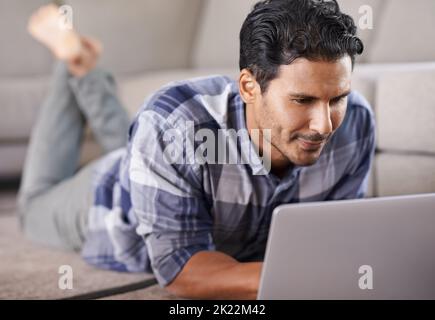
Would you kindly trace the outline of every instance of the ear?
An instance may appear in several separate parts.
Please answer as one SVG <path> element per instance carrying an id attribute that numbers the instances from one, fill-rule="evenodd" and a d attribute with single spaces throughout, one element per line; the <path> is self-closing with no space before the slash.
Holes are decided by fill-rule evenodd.
<path id="1" fill-rule="evenodd" d="M 248 69 L 244 69 L 240 71 L 239 80 L 239 89 L 242 100 L 247 104 L 253 104 L 256 99 L 257 95 L 261 92 L 260 87 L 255 78 L 252 74 Z"/>

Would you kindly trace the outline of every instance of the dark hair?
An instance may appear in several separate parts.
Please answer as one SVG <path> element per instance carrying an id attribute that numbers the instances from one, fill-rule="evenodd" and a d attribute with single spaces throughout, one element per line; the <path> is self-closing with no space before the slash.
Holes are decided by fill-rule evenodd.
<path id="1" fill-rule="evenodd" d="M 260 86 L 263 94 L 267 89 L 268 83 L 278 76 L 279 65 L 288 65 L 298 58 L 303 57 L 310 60 L 320 60 L 333 61 L 347 54 L 351 57 L 353 66 L 355 59 L 355 55 L 363 53 L 363 43 L 356 35 L 356 27 L 352 17 L 341 12 L 336 0 L 268 0 L 258 2 L 245 20 L 240 33 L 240 70 L 246 68 L 252 72 Z"/>

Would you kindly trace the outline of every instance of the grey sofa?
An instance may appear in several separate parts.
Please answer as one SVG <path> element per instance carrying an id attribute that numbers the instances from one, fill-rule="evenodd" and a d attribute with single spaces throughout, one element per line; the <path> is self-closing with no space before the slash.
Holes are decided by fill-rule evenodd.
<path id="1" fill-rule="evenodd" d="M 374 107 L 377 120 L 378 139 L 376 159 L 372 171 L 369 196 L 381 196 L 414 193 L 435 192 L 435 41 L 435 0 L 339 0 L 344 10 L 360 20 L 360 5 L 369 5 L 374 11 L 374 29 L 360 31 L 367 48 L 355 69 L 353 87 L 363 93 Z M 74 13 L 75 24 L 80 32 L 100 38 L 106 48 L 100 64 L 114 73 L 118 82 L 121 99 L 132 117 L 148 94 L 170 81 L 210 74 L 225 74 L 236 77 L 238 73 L 238 33 L 244 18 L 255 0 L 70 0 Z M 16 223 L 14 201 L 15 191 L 0 192 L 0 298 L 62 298 L 76 296 L 84 297 L 147 298 L 173 298 L 155 286 L 137 291 L 150 285 L 151 275 L 120 275 L 93 269 L 85 265 L 77 255 L 50 251 L 30 244 L 20 235 Z M 27 19 L 31 12 L 47 1 L 39 0 L 0 0 L 0 111 L 0 187 L 10 178 L 19 178 L 24 161 L 29 136 L 41 102 L 48 89 L 48 82 L 53 62 L 48 52 L 28 36 L 25 30 Z M 66 263 L 74 267 L 77 287 L 71 291 L 57 290 L 58 266 Z M 82 164 L 98 156 L 100 150 L 88 132 L 82 154 Z"/>
<path id="2" fill-rule="evenodd" d="M 362 92 L 375 108 L 378 126 L 378 151 L 372 177 L 370 196 L 377 196 L 435 191 L 435 42 L 428 40 L 433 39 L 435 27 L 435 2 L 431 0 L 340 0 L 343 10 L 354 16 L 357 23 L 362 16 L 358 11 L 362 5 L 369 5 L 373 10 L 373 29 L 359 31 L 366 45 L 366 50 L 354 72 L 354 88 Z M 106 49 L 100 65 L 113 72 L 118 80 L 121 98 L 132 116 L 146 96 L 163 84 L 175 80 L 220 72 L 236 77 L 238 70 L 238 33 L 243 20 L 255 0 L 126 0 L 72 0 L 67 2 L 74 8 L 74 21 L 79 31 L 102 39 Z M 30 12 L 46 1 L 38 0 L 18 1 L 0 0 L 0 34 L 3 45 L 0 51 L 0 102 L 2 113 L 0 120 L 0 179 L 20 176 L 28 140 L 40 104 L 48 88 L 48 81 L 53 62 L 48 52 L 26 34 L 25 25 Z M 88 134 L 83 150 L 82 163 L 98 156 L 100 150 Z"/>

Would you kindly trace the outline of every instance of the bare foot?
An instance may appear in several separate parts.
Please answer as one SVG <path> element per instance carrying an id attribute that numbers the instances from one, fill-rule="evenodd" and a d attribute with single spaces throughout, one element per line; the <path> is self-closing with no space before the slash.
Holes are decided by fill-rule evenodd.
<path id="1" fill-rule="evenodd" d="M 31 17 L 28 24 L 28 29 L 31 35 L 49 48 L 58 59 L 68 61 L 76 58 L 80 54 L 81 48 L 81 43 L 79 35 L 73 30 L 62 28 L 60 23 L 61 15 L 57 6 L 52 4 L 39 8 Z"/>
<path id="2" fill-rule="evenodd" d="M 82 77 L 85 75 L 95 67 L 102 52 L 102 46 L 100 42 L 94 39 L 87 37 L 81 37 L 81 50 L 78 56 L 68 62 L 68 67 L 71 74 L 77 77 Z"/>

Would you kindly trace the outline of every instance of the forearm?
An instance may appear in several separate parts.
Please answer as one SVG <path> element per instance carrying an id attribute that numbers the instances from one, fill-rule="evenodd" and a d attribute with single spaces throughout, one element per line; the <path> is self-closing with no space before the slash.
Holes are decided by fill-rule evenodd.
<path id="1" fill-rule="evenodd" d="M 171 284 L 166 287 L 168 291 L 180 297 L 195 299 L 256 299 L 259 284 L 262 262 L 240 263 L 229 256 L 219 252 L 207 252 L 203 251 L 196 254 L 190 259 L 179 274 Z"/>

